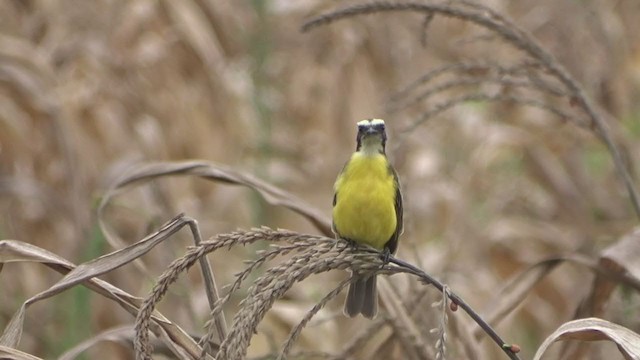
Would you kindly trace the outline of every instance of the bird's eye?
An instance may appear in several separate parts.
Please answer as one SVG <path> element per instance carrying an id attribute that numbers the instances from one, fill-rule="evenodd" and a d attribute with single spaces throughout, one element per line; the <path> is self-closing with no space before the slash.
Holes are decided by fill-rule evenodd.
<path id="1" fill-rule="evenodd" d="M 369 125 L 369 121 L 367 120 L 362 120 L 357 123 L 358 129 L 362 129 L 368 126 Z"/>

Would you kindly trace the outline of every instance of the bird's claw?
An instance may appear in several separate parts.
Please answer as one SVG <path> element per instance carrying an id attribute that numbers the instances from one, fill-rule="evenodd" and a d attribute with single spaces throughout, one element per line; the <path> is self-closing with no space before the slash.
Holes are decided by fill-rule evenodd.
<path id="1" fill-rule="evenodd" d="M 359 246 L 357 242 L 351 239 L 345 238 L 340 238 L 345 241 L 348 247 L 350 247 L 354 249 L 357 249 Z"/>
<path id="2" fill-rule="evenodd" d="M 391 253 L 390 249 L 385 247 L 383 251 L 382 252 L 381 258 L 384 264 L 385 265 L 389 263 L 391 255 Z"/>

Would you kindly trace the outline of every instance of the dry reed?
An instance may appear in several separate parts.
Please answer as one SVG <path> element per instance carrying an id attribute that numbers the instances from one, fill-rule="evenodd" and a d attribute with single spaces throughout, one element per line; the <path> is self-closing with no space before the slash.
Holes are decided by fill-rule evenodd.
<path id="1" fill-rule="evenodd" d="M 130 328 L 152 283 L 187 246 L 199 241 L 199 231 L 184 235 L 179 229 L 197 222 L 182 216 L 162 227 L 158 224 L 182 211 L 197 219 L 204 235 L 227 234 L 238 227 L 271 226 L 331 236 L 329 213 L 332 181 L 353 147 L 353 122 L 366 117 L 386 117 L 390 131 L 389 154 L 400 174 L 406 199 L 406 228 L 398 257 L 435 275 L 479 311 L 481 318 L 520 345 L 522 358 L 533 358 L 539 346 L 566 339 L 589 340 L 590 333 L 619 347 L 573 341 L 549 348 L 543 356 L 600 359 L 615 351 L 634 355 L 633 344 L 615 336 L 637 333 L 638 243 L 635 189 L 640 150 L 638 74 L 639 10 L 634 0 L 577 2 L 550 0 L 475 4 L 467 1 L 342 2 L 337 9 L 325 2 L 183 0 L 117 0 L 106 2 L 0 2 L 0 239 L 0 272 L 0 356 L 34 359 L 62 356 L 119 359 L 133 356 Z M 196 263 L 202 271 L 188 273 L 171 284 L 149 321 L 157 356 L 192 358 L 215 355 L 226 338 L 229 345 L 246 338 L 227 339 L 236 313 L 249 329 L 248 314 L 268 311 L 254 334 L 234 333 L 252 337 L 248 358 L 435 358 L 437 338 L 429 335 L 430 328 L 442 328 L 442 311 L 428 306 L 441 298 L 442 290 L 432 291 L 413 276 L 380 277 L 381 315 L 371 323 L 341 317 L 334 296 L 345 282 L 342 270 L 306 279 L 285 293 L 286 301 L 244 300 L 248 284 L 314 247 L 313 243 L 283 242 L 261 249 L 264 241 L 210 254 L 211 267 L 202 256 Z M 472 319 L 459 313 L 448 313 L 446 352 L 447 358 L 492 359 L 504 356 Z M 337 12 L 350 19 L 302 34 L 296 30 L 310 15 L 334 22 Z M 284 291 L 292 280 L 281 270 L 268 273 L 287 282 L 261 281 L 262 288 Z M 310 326 L 311 318 L 322 317 L 322 325 Z M 257 287 L 253 294 L 268 295 Z"/>

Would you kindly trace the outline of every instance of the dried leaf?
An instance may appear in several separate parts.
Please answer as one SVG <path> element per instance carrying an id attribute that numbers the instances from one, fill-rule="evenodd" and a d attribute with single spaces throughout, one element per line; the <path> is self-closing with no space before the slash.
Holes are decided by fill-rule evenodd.
<path id="1" fill-rule="evenodd" d="M 633 232 L 623 237 L 616 243 L 602 251 L 599 261 L 599 265 L 610 272 L 630 277 L 640 282 L 640 265 L 637 260 L 640 256 L 640 228 L 636 228 Z M 595 316 L 601 316 L 604 310 L 604 306 L 611 295 L 617 284 L 606 278 L 598 274 L 594 279 L 590 291 L 579 307 L 576 312 L 575 318 Z"/>
<path id="2" fill-rule="evenodd" d="M 640 279 L 640 263 L 637 261 L 640 256 L 640 228 L 636 228 L 629 234 L 625 236 L 613 245 L 607 248 L 602 252 L 601 261 L 602 264 L 607 264 L 612 263 L 622 268 L 632 276 L 637 279 Z"/>
<path id="3" fill-rule="evenodd" d="M 586 267 L 596 273 L 598 277 L 626 285 L 640 291 L 640 279 L 631 276 L 625 273 L 613 271 L 609 268 L 585 256 L 573 254 L 567 254 L 545 259 L 534 264 L 515 276 L 507 284 L 502 290 L 498 292 L 494 301 L 489 302 L 492 306 L 492 310 L 486 317 L 487 321 L 491 324 L 495 326 L 520 304 L 526 297 L 534 286 L 559 265 L 565 262 L 569 262 Z M 476 329 L 474 335 L 478 338 L 483 335 L 481 329 Z"/>
<path id="4" fill-rule="evenodd" d="M 40 112 L 47 114 L 51 114 L 55 106 L 55 97 L 52 95 L 51 86 L 54 82 L 53 71 L 49 65 L 48 60 L 45 53 L 31 43 L 21 38 L 0 34 L 0 63 L 2 63 L 2 74 L 8 78 L 15 89 L 19 90 L 20 95 L 31 104 Z"/>
<path id="5" fill-rule="evenodd" d="M 184 224 L 182 215 L 171 220 L 154 233 L 147 236 L 143 239 L 131 245 L 113 252 L 91 260 L 77 266 L 56 284 L 41 294 L 46 297 L 56 294 L 86 280 L 111 271 L 131 262 L 145 254 L 161 242 L 179 230 Z"/>
<path id="6" fill-rule="evenodd" d="M 592 341 L 609 340 L 615 342 L 622 355 L 627 359 L 632 359 L 636 360 L 640 359 L 640 335 L 624 327 L 599 318 L 587 318 L 585 319 L 573 320 L 562 325 L 552 334 L 548 337 L 538 349 L 533 360 L 540 360 L 550 345 L 556 341 L 561 340 L 571 340 Z"/>
<path id="7" fill-rule="evenodd" d="M 599 266 L 611 273 L 631 278 L 640 281 L 640 267 L 637 260 L 640 256 L 640 228 L 637 228 L 629 234 L 628 234 L 612 245 L 602 251 L 599 261 Z M 589 317 L 599 317 L 603 315 L 605 306 L 618 283 L 610 278 L 599 273 L 593 279 L 590 291 L 584 297 L 577 308 L 574 315 L 574 319 Z M 581 356 L 586 349 L 565 344 L 563 352 L 569 354 L 568 356 Z"/>
<path id="8" fill-rule="evenodd" d="M 491 310 L 485 317 L 488 323 L 495 325 L 513 311 L 526 297 L 535 285 L 539 283 L 543 278 L 563 262 L 564 259 L 558 258 L 553 258 L 537 262 L 518 274 L 509 281 L 502 290 L 498 292 L 495 301 L 491 301 Z M 480 329 L 477 329 L 475 333 L 476 338 L 482 335 Z"/>
<path id="9" fill-rule="evenodd" d="M 115 342 L 131 341 L 134 333 L 133 326 L 130 325 L 124 326 L 113 328 L 98 334 L 78 344 L 61 355 L 57 360 L 70 360 L 74 359 L 84 352 L 98 343 L 106 341 Z"/>
<path id="10" fill-rule="evenodd" d="M 227 70 L 226 60 L 216 33 L 204 14 L 203 9 L 199 7 L 197 3 L 192 1 L 164 1 L 163 3 L 167 8 L 167 15 L 171 17 L 180 32 L 185 43 L 192 47 L 206 66 L 204 68 L 209 76 L 213 85 L 229 87 L 234 83 L 229 77 L 231 76 Z"/>
<path id="11" fill-rule="evenodd" d="M 13 316 L 0 338 L 0 345 L 15 347 L 19 344 L 23 329 L 26 310 L 31 304 L 55 295 L 81 283 L 90 289 L 116 302 L 133 316 L 137 315 L 142 299 L 131 295 L 107 282 L 93 277 L 109 271 L 125 264 L 144 254 L 161 241 L 179 229 L 181 217 L 177 217 L 169 222 L 157 232 L 126 248 L 87 262 L 77 267 L 65 259 L 46 250 L 33 245 L 13 240 L 6 240 L 0 241 L 0 263 L 19 262 L 35 262 L 44 264 L 60 273 L 67 275 L 52 287 L 28 299 Z M 154 312 L 153 319 L 155 325 L 153 329 L 156 334 L 164 339 L 166 344 L 172 348 L 176 353 L 184 355 L 198 356 L 201 350 L 193 338 L 158 312 Z"/>
<path id="12" fill-rule="evenodd" d="M 125 245 L 107 225 L 104 221 L 103 211 L 113 196 L 133 185 L 146 182 L 156 178 L 170 175 L 195 176 L 214 181 L 218 181 L 229 184 L 246 186 L 258 192 L 269 203 L 275 206 L 283 206 L 301 215 L 311 222 L 324 235 L 333 237 L 330 222 L 322 212 L 293 195 L 253 176 L 224 166 L 202 161 L 183 161 L 181 162 L 168 162 L 152 163 L 141 166 L 126 174 L 108 189 L 103 198 L 98 209 L 98 216 L 101 227 L 108 241 L 116 248 L 121 248 Z"/>
<path id="13" fill-rule="evenodd" d="M 23 352 L 12 348 L 0 345 L 0 359 L 5 360 L 41 360 L 41 358 Z"/>

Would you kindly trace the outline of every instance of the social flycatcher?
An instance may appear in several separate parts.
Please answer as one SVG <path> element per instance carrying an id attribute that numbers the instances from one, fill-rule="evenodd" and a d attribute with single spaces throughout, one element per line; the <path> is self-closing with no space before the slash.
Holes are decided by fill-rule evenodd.
<path id="1" fill-rule="evenodd" d="M 338 176 L 334 186 L 333 211 L 333 231 L 340 238 L 371 246 L 377 249 L 387 251 L 392 254 L 396 251 L 399 237 L 403 228 L 403 214 L 402 199 L 397 175 L 387 158 L 385 152 L 386 139 L 385 122 L 380 119 L 358 121 L 357 148 Z M 355 273 L 355 279 L 350 285 L 343 312 L 351 318 L 359 314 L 372 319 L 377 313 L 378 303 L 376 285 L 376 276 L 360 276 Z"/>

